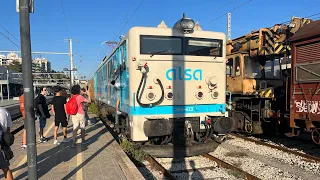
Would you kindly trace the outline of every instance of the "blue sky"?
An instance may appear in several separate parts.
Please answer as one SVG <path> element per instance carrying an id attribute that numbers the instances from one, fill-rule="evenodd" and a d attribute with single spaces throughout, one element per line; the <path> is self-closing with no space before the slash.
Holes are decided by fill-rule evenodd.
<path id="1" fill-rule="evenodd" d="M 142 0 L 93 0 L 89 1 L 79 0 L 63 0 L 68 30 L 66 28 L 61 0 L 35 0 L 35 13 L 30 15 L 31 28 L 32 51 L 69 52 L 69 44 L 63 40 L 71 37 L 74 41 L 73 45 L 74 59 L 80 75 L 90 77 L 101 60 L 112 49 L 105 45 L 101 45 L 103 41 L 118 39 L 119 30 L 123 28 L 120 34 L 125 34 L 132 26 L 157 26 L 163 19 L 170 28 L 181 17 L 184 11 L 188 17 L 198 20 L 204 30 L 226 32 L 227 22 L 227 16 L 221 16 L 232 10 L 232 30 L 231 37 L 235 38 L 256 29 L 264 27 L 269 27 L 275 24 L 290 20 L 291 16 L 309 16 L 320 12 L 320 0 L 223 0 L 144 0 L 141 5 L 132 18 L 128 21 L 127 25 L 123 27 L 126 21 L 124 16 L 128 13 L 127 18 L 131 16 Z M 0 24 L 19 40 L 20 36 L 19 15 L 15 10 L 16 3 L 15 0 L 1 0 Z M 65 67 L 70 67 L 68 55 L 41 55 L 51 60 L 53 69 L 60 71 Z M 0 50 L 19 50 L 16 46 L 0 34 Z M 0 31 L 20 46 L 20 43 L 7 33 L 4 29 L 0 27 Z M 319 19 L 320 14 L 312 17 Z M 243 4 L 245 4 L 237 9 L 233 9 Z"/>

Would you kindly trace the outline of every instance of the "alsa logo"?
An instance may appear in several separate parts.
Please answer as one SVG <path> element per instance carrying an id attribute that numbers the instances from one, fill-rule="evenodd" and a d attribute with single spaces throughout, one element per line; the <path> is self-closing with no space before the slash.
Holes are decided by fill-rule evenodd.
<path id="1" fill-rule="evenodd" d="M 202 71 L 201 69 L 197 69 L 193 71 L 190 68 L 186 69 L 183 71 L 181 66 L 179 66 L 178 69 L 175 68 L 167 70 L 166 73 L 166 78 L 169 80 L 187 80 L 185 81 L 191 80 L 193 79 L 199 81 L 197 80 L 202 80 Z"/>

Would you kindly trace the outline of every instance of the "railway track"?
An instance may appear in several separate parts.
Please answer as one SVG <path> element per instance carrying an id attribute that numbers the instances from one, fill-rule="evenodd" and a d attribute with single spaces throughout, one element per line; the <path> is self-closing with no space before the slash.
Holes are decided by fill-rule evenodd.
<path id="1" fill-rule="evenodd" d="M 174 180 L 178 179 L 187 178 L 186 175 L 189 176 L 190 172 L 193 178 L 197 178 L 201 179 L 208 178 L 218 178 L 216 177 L 204 177 L 202 176 L 210 174 L 210 170 L 212 172 L 211 175 L 218 176 L 227 177 L 237 179 L 258 180 L 259 178 L 244 171 L 228 163 L 209 154 L 204 154 L 206 155 L 192 157 L 188 157 L 187 160 L 182 159 L 162 158 L 154 158 L 148 154 L 147 160 L 151 168 L 161 172 L 166 178 Z M 201 161 L 210 166 L 199 167 L 195 167 L 192 164 L 190 169 L 187 164 L 187 161 L 197 161 L 197 162 Z M 208 159 L 212 163 L 208 163 Z M 197 173 L 198 170 L 198 175 Z"/>
<path id="2" fill-rule="evenodd" d="M 144 166 L 144 168 L 149 167 L 148 173 L 153 170 L 154 174 L 158 173 L 158 179 L 170 179 L 174 180 L 179 179 L 185 179 L 190 177 L 193 179 L 198 179 L 217 178 L 221 177 L 229 179 L 239 179 L 258 180 L 259 178 L 246 172 L 239 168 L 224 161 L 209 154 L 205 154 L 201 156 L 197 156 L 184 158 L 179 158 L 175 159 L 171 158 L 155 158 L 147 153 L 146 158 L 146 162 L 142 162 Z M 106 127 L 112 135 L 116 138 L 118 143 L 120 143 L 119 138 L 116 133 L 110 126 L 113 124 L 109 121 L 104 123 Z M 136 165 L 141 167 L 141 163 L 134 162 Z M 154 176 L 149 179 L 156 178 Z"/>
<path id="3" fill-rule="evenodd" d="M 244 140 L 252 142 L 257 144 L 280 150 L 281 151 L 295 155 L 305 158 L 308 160 L 311 160 L 320 163 L 320 158 L 315 156 L 310 155 L 295 151 L 289 149 L 285 147 L 274 145 L 264 142 L 244 136 L 245 135 L 234 134 L 230 134 L 232 138 L 232 136 L 243 139 Z"/>

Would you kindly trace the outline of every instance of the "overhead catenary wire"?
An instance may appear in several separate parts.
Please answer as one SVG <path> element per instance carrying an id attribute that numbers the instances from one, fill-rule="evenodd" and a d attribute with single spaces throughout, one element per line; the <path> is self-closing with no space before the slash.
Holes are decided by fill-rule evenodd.
<path id="1" fill-rule="evenodd" d="M 303 9 L 296 12 L 296 14 L 299 14 L 297 13 L 302 12 L 308 9 L 310 8 L 308 7 L 313 7 L 317 5 L 317 3 L 311 6 L 310 5 L 306 8 L 303 8 Z M 320 12 L 315 14 L 314 14 L 304 17 L 305 18 L 309 18 L 320 14 Z M 285 21 L 281 23 L 274 23 L 277 24 L 286 24 L 291 22 L 291 20 L 287 20 L 289 21 Z M 245 34 L 250 31 L 247 30 L 242 33 L 240 34 Z M 273 26 L 268 27 L 266 28 L 271 28 L 275 25 L 271 25 Z"/>
<path id="2" fill-rule="evenodd" d="M 144 1 L 145 0 L 142 0 L 137 7 L 133 13 L 129 18 L 128 20 L 127 18 L 126 24 L 125 22 L 124 26 L 122 26 L 121 30 L 119 32 L 115 37 L 113 40 L 114 42 L 118 35 L 119 36 L 120 35 L 122 31 L 128 23 L 130 20 L 134 15 L 140 7 Z"/>
<path id="3" fill-rule="evenodd" d="M 63 13 L 65 25 L 66 30 L 69 38 L 70 38 L 69 33 L 69 29 L 68 28 L 66 16 L 65 11 L 63 0 L 61 0 L 61 2 Z"/>
<path id="4" fill-rule="evenodd" d="M 221 9 L 227 5 L 232 1 L 234 0 L 230 0 L 228 1 L 224 4 L 218 8 L 213 11 L 208 15 L 206 16 L 210 16 L 217 11 Z"/>
<path id="5" fill-rule="evenodd" d="M 133 7 L 136 0 L 133 0 L 133 1 L 129 9 L 123 19 L 119 25 L 119 26 L 116 31 L 117 33 L 118 31 L 121 27 L 122 23 L 127 19 L 129 13 Z"/>
<path id="6" fill-rule="evenodd" d="M 7 36 L 1 32 L 0 33 L 2 35 L 12 43 L 17 47 L 20 49 L 21 49 L 19 45 L 18 45 L 14 42 Z"/>
<path id="7" fill-rule="evenodd" d="M 236 7 L 235 7 L 231 10 L 227 12 L 222 14 L 216 18 L 210 21 L 206 24 L 201 27 L 203 27 L 208 26 L 206 25 L 210 24 L 218 19 L 219 19 L 224 16 L 225 16 L 229 13 L 230 13 L 243 6 L 251 2 L 252 1 L 254 0 L 249 0 L 244 3 Z"/>
<path id="8" fill-rule="evenodd" d="M 19 40 L 14 36 L 5 28 L 0 24 L 0 27 L 3 29 L 10 35 L 19 43 L 20 43 L 20 40 Z"/>

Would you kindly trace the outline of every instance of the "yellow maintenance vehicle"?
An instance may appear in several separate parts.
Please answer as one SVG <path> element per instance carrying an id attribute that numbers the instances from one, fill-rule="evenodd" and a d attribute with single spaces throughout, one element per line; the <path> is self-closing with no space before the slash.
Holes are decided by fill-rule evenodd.
<path id="1" fill-rule="evenodd" d="M 240 37 L 227 41 L 226 56 L 227 89 L 232 95 L 232 99 L 229 100 L 229 108 L 232 108 L 232 115 L 236 120 L 235 131 L 240 132 L 245 132 L 251 134 L 259 134 L 271 132 L 278 132 L 279 125 L 288 112 L 289 106 L 286 100 L 290 97 L 288 92 L 291 64 L 291 48 L 288 40 L 302 27 L 306 24 L 310 23 L 311 19 L 292 17 L 291 21 L 287 24 L 277 24 L 269 28 L 262 28 Z"/>

